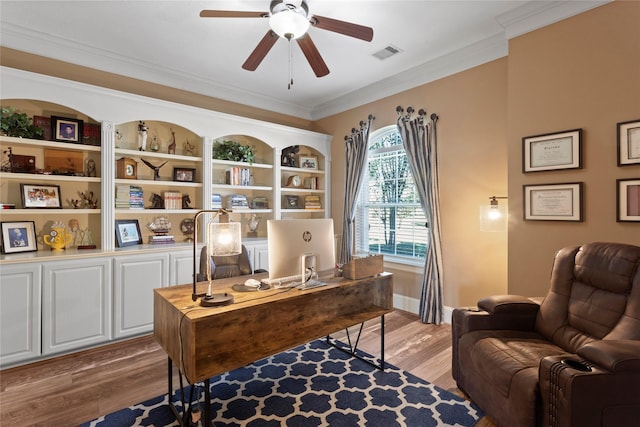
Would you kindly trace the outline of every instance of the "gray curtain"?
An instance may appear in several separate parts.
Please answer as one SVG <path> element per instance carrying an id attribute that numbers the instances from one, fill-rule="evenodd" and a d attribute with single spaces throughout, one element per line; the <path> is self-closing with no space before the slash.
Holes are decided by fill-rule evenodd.
<path id="1" fill-rule="evenodd" d="M 435 114 L 431 114 L 429 122 L 426 111 L 420 109 L 417 116 L 413 116 L 414 110 L 410 106 L 406 112 L 399 106 L 396 110 L 398 114 L 397 124 L 419 196 L 421 204 L 426 214 L 429 239 L 427 243 L 427 248 L 419 312 L 422 322 L 440 324 L 443 320 L 443 270 L 440 231 L 439 187 L 438 174 L 437 145 L 437 131 L 436 124 L 439 117 Z"/>
<path id="2" fill-rule="evenodd" d="M 373 115 L 369 115 L 367 121 L 361 121 L 359 124 L 359 129 L 353 128 L 351 136 L 345 136 L 345 147 L 346 161 L 343 222 L 341 246 L 340 250 L 339 263 L 345 264 L 352 260 L 352 252 L 354 237 L 354 229 L 353 225 L 355 219 L 356 201 L 361 188 L 366 167 L 369 135 L 371 124 L 374 119 Z"/>

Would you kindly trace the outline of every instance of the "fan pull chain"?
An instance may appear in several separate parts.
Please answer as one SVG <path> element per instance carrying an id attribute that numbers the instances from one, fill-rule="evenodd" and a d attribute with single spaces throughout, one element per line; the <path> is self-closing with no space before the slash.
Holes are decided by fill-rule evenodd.
<path id="1" fill-rule="evenodd" d="M 288 90 L 290 90 L 293 84 L 292 69 L 292 43 L 291 45 L 292 34 L 286 34 L 285 37 L 287 37 L 289 46 L 289 77 Z"/>

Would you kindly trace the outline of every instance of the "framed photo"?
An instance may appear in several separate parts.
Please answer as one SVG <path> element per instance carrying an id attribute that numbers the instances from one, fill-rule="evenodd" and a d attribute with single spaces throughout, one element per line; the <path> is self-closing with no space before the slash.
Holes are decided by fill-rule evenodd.
<path id="1" fill-rule="evenodd" d="M 81 143 L 84 135 L 83 130 L 83 121 L 75 119 L 53 116 L 51 118 L 51 131 L 54 141 Z"/>
<path id="2" fill-rule="evenodd" d="M 32 208 L 45 209 L 58 209 L 62 208 L 61 202 L 60 189 L 59 185 L 45 184 L 20 184 L 21 192 L 22 207 L 26 209 Z"/>
<path id="3" fill-rule="evenodd" d="M 115 225 L 116 247 L 124 247 L 142 244 L 142 237 L 138 220 L 134 219 L 128 220 L 115 220 Z"/>
<path id="4" fill-rule="evenodd" d="M 196 168 L 187 168 L 173 167 L 173 181 L 184 182 L 195 182 Z"/>
<path id="5" fill-rule="evenodd" d="M 22 221 L 20 222 L 4 222 L 0 223 L 2 246 L 2 252 L 6 254 L 22 252 L 28 252 L 37 251 L 37 240 L 35 230 L 35 223 L 32 221 Z"/>
<path id="6" fill-rule="evenodd" d="M 301 156 L 303 155 L 299 156 L 300 168 L 304 169 L 308 169 L 317 170 L 318 168 L 318 161 L 317 157 L 313 156 Z"/>
<path id="7" fill-rule="evenodd" d="M 52 131 L 51 122 L 51 118 L 42 116 L 33 116 L 33 124 L 43 130 L 43 140 L 51 140 Z"/>
<path id="8" fill-rule="evenodd" d="M 640 178 L 634 179 L 617 179 L 617 222 L 640 222 Z"/>
<path id="9" fill-rule="evenodd" d="M 570 169 L 577 169 L 582 168 L 581 141 L 582 141 L 582 129 L 576 129 L 554 133 L 524 137 L 523 140 L 523 173 L 542 171 Z"/>
<path id="10" fill-rule="evenodd" d="M 301 207 L 299 199 L 299 196 L 295 195 L 286 195 L 286 209 L 300 209 Z"/>
<path id="11" fill-rule="evenodd" d="M 640 119 L 638 120 L 618 123 L 617 126 L 618 161 L 618 166 L 622 166 L 636 164 L 640 164 Z"/>
<path id="12" fill-rule="evenodd" d="M 524 220 L 570 221 L 580 222 L 583 221 L 583 182 L 570 183 L 539 185 L 523 185 L 524 215 Z"/>

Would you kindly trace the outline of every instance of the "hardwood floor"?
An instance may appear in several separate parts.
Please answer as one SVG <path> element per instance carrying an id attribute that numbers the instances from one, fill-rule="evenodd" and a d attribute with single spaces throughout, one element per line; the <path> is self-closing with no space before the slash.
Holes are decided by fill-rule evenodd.
<path id="1" fill-rule="evenodd" d="M 167 392 L 167 356 L 155 341 L 152 335 L 148 335 L 73 354 L 0 371 L 0 426 L 73 426 Z M 424 325 L 417 316 L 401 311 L 395 311 L 385 317 L 385 360 L 440 387 L 460 394 L 451 375 L 451 325 Z M 359 348 L 378 356 L 380 348 L 380 321 L 366 322 L 360 341 Z M 492 427 L 491 421 L 485 417 L 478 423 L 477 427 Z M 357 332 L 357 328 L 351 328 L 352 340 Z"/>

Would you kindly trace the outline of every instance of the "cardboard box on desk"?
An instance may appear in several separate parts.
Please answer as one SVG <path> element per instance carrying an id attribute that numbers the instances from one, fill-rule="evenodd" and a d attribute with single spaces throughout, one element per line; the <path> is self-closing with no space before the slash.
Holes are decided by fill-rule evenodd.
<path id="1" fill-rule="evenodd" d="M 376 275 L 384 272 L 383 255 L 374 255 L 356 258 L 355 257 L 348 263 L 343 266 L 343 277 L 350 279 L 359 279 Z"/>

